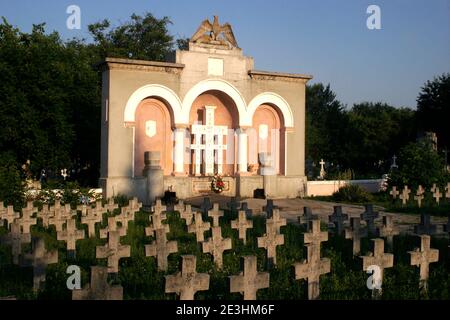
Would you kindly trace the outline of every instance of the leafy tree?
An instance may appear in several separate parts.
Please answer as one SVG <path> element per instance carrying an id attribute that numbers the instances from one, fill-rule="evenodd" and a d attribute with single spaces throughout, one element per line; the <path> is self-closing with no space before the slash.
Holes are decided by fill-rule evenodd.
<path id="1" fill-rule="evenodd" d="M 414 111 L 406 108 L 396 108 L 383 103 L 366 103 L 355 104 L 352 109 L 348 111 L 349 123 L 348 128 L 349 134 L 346 142 L 348 146 L 349 151 L 347 155 L 348 165 L 360 173 L 380 175 L 389 171 L 392 156 L 397 153 L 399 149 L 407 143 L 414 140 L 416 135 Z"/>
<path id="2" fill-rule="evenodd" d="M 447 73 L 435 78 L 431 81 L 427 81 L 421 91 L 417 100 L 417 117 L 419 122 L 420 128 L 425 131 L 431 131 L 436 132 L 438 139 L 438 145 L 442 148 L 450 148 L 450 127 L 447 122 L 450 118 L 450 73 Z"/>
<path id="3" fill-rule="evenodd" d="M 448 173 L 444 170 L 444 163 L 442 157 L 437 152 L 433 150 L 430 144 L 423 140 L 417 142 L 411 143 L 402 148 L 399 155 L 398 162 L 399 168 L 392 173 L 390 179 L 390 185 L 402 186 L 405 185 L 415 188 L 419 185 L 421 185 L 426 188 L 431 187 L 433 183 L 437 183 L 440 185 L 444 185 L 450 177 Z"/>
<path id="4" fill-rule="evenodd" d="M 307 138 L 306 145 L 306 151 L 307 157 L 319 162 L 321 158 L 337 162 L 345 162 L 345 157 L 343 157 L 345 146 L 346 127 L 348 122 L 348 118 L 344 111 L 342 104 L 336 99 L 335 93 L 331 90 L 330 85 L 325 86 L 320 83 L 306 87 L 306 134 Z"/>
<path id="5" fill-rule="evenodd" d="M 102 21 L 88 26 L 89 30 L 93 37 L 101 58 L 110 57 L 155 60 L 159 61 L 164 60 L 167 55 L 173 49 L 173 38 L 168 31 L 168 26 L 172 23 L 167 16 L 160 19 L 156 18 L 151 13 L 147 13 L 143 16 L 132 14 L 130 22 L 125 23 L 115 28 L 111 28 L 111 23 L 106 19 Z"/>

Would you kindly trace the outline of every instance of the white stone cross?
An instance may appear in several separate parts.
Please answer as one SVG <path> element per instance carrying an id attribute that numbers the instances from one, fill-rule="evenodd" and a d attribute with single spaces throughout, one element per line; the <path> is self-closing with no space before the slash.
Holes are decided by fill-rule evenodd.
<path id="1" fill-rule="evenodd" d="M 319 177 L 323 179 L 324 178 L 326 173 L 324 167 L 325 163 L 323 159 L 320 159 L 322 160 L 318 163 L 321 165 L 320 173 Z"/>
<path id="2" fill-rule="evenodd" d="M 266 223 L 266 232 L 264 236 L 257 238 L 257 243 L 259 248 L 265 248 L 267 251 L 268 264 L 269 266 L 277 264 L 276 256 L 276 250 L 277 246 L 284 244 L 284 235 L 276 233 L 276 226 L 274 222 L 267 220 Z"/>
<path id="3" fill-rule="evenodd" d="M 74 211 L 71 210 L 70 204 L 67 204 L 63 206 L 58 206 L 53 209 L 54 215 L 53 217 L 50 217 L 48 221 L 49 225 L 54 225 L 56 230 L 56 232 L 60 232 L 63 230 L 63 226 L 69 218 L 70 220 L 74 214 Z"/>
<path id="4" fill-rule="evenodd" d="M 13 263 L 17 265 L 19 262 L 19 257 L 22 252 L 22 244 L 29 243 L 31 242 L 31 235 L 28 233 L 23 235 L 20 231 L 20 227 L 18 223 L 19 222 L 15 222 L 10 225 L 11 227 L 11 231 L 5 235 L 0 237 L 0 244 L 5 244 L 11 246 L 11 250 L 13 258 Z"/>
<path id="5" fill-rule="evenodd" d="M 418 266 L 420 267 L 420 289 L 428 290 L 427 285 L 429 274 L 429 264 L 434 262 L 438 262 L 439 258 L 439 250 L 435 249 L 430 249 L 430 239 L 431 239 L 429 235 L 421 235 L 421 249 L 416 248 L 415 251 L 408 252 L 411 257 L 411 265 Z"/>
<path id="6" fill-rule="evenodd" d="M 185 220 L 186 225 L 189 226 L 192 222 L 194 215 L 194 211 L 193 213 L 191 205 L 185 205 L 184 208 L 180 211 L 180 218 Z"/>
<path id="7" fill-rule="evenodd" d="M 395 200 L 400 193 L 398 192 L 400 191 L 398 191 L 396 186 L 393 186 L 391 191 L 389 193 L 392 197 Z"/>
<path id="8" fill-rule="evenodd" d="M 350 223 L 351 227 L 349 229 L 345 229 L 345 239 L 352 239 L 353 241 L 353 255 L 357 256 L 358 255 L 360 254 L 361 240 L 362 237 L 366 237 L 367 235 L 367 230 L 361 228 L 360 218 L 358 217 L 352 217 L 354 218 L 350 218 Z"/>
<path id="9" fill-rule="evenodd" d="M 114 202 L 114 198 L 109 198 L 107 204 L 105 205 L 105 209 L 111 213 L 113 213 L 115 209 L 116 209 L 120 206 Z"/>
<path id="10" fill-rule="evenodd" d="M 195 143 L 191 144 L 191 148 L 195 153 L 195 174 L 200 176 L 201 172 L 200 168 L 201 162 L 201 155 L 203 150 L 204 156 L 204 175 L 215 175 L 214 164 L 214 154 L 217 150 L 217 174 L 222 174 L 223 168 L 223 151 L 227 149 L 227 146 L 223 142 L 223 136 L 228 135 L 228 128 L 225 126 L 214 126 L 214 110 L 217 108 L 213 106 L 205 106 L 204 115 L 204 125 L 192 125 L 191 131 L 195 138 Z M 204 135 L 204 145 L 202 142 L 202 138 Z M 215 138 L 217 135 L 217 145 L 215 142 Z"/>
<path id="11" fill-rule="evenodd" d="M 167 256 L 168 258 L 169 254 L 178 252 L 178 246 L 176 241 L 167 241 L 165 229 L 156 229 L 156 240 L 153 244 L 145 245 L 145 251 L 147 256 L 157 257 L 157 262 L 158 270 L 163 271 L 167 271 L 168 265 Z"/>
<path id="12" fill-rule="evenodd" d="M 239 239 L 242 239 L 245 246 L 247 237 L 246 234 L 247 229 L 253 228 L 253 221 L 251 220 L 247 220 L 246 216 L 246 212 L 242 210 L 240 210 L 238 214 L 238 219 L 234 220 L 231 221 L 231 228 L 233 229 L 237 229 L 239 234 Z"/>
<path id="13" fill-rule="evenodd" d="M 224 216 L 224 211 L 220 210 L 219 209 L 219 205 L 218 203 L 214 203 L 213 205 L 213 209 L 208 211 L 208 217 L 212 218 L 213 220 L 213 227 L 216 227 L 220 225 L 219 222 L 219 218 Z"/>
<path id="14" fill-rule="evenodd" d="M 27 234 L 31 233 L 30 232 L 30 227 L 37 224 L 37 219 L 32 217 L 33 214 L 38 211 L 38 208 L 34 206 L 32 201 L 28 201 L 26 207 L 22 209 L 22 216 L 21 218 L 17 220 L 19 224 L 22 229 L 22 233 Z"/>
<path id="15" fill-rule="evenodd" d="M 37 213 L 37 217 L 41 219 L 42 221 L 42 225 L 47 228 L 49 225 L 49 219 L 54 216 L 54 212 L 52 212 L 50 205 L 43 205 L 43 208 Z"/>
<path id="16" fill-rule="evenodd" d="M 22 265 L 27 266 L 33 266 L 33 289 L 36 291 L 40 289 L 42 282 L 45 282 L 46 276 L 46 269 L 48 264 L 53 264 L 58 263 L 58 252 L 57 250 L 49 252 L 46 251 L 45 246 L 44 240 L 41 238 L 34 238 L 32 245 L 33 249 L 31 254 L 25 254 L 23 258 Z"/>
<path id="17" fill-rule="evenodd" d="M 400 196 L 398 197 L 402 200 L 402 204 L 403 206 L 406 205 L 409 200 L 410 196 L 409 195 L 411 192 L 407 185 L 405 185 Z"/>
<path id="18" fill-rule="evenodd" d="M 450 199 L 450 183 L 447 183 L 447 185 L 445 189 L 446 190 L 445 197 L 449 199 Z"/>
<path id="19" fill-rule="evenodd" d="M 166 206 L 162 206 L 160 200 L 157 200 L 156 205 L 157 206 L 152 207 L 153 211 L 153 213 L 151 216 L 151 222 L 150 226 L 145 228 L 146 235 L 149 236 L 154 236 L 154 233 L 159 229 L 164 229 L 166 233 L 170 233 L 170 229 L 169 224 L 163 224 L 163 220 L 166 220 L 167 218 L 165 211 L 167 209 Z"/>
<path id="20" fill-rule="evenodd" d="M 182 255 L 182 268 L 181 272 L 175 275 L 171 275 L 165 276 L 166 281 L 165 286 L 165 293 L 175 293 L 180 295 L 180 300 L 194 300 L 194 296 L 197 291 L 209 290 L 209 284 L 210 278 L 209 274 L 203 273 L 199 275 L 196 271 L 196 256 L 192 255 Z"/>
<path id="21" fill-rule="evenodd" d="M 13 220 L 20 218 L 20 213 L 15 211 L 14 212 L 14 208 L 12 205 L 8 205 L 7 209 L 6 210 L 0 218 L 1 221 L 6 220 L 7 224 L 6 227 L 7 227 L 15 221 Z"/>
<path id="22" fill-rule="evenodd" d="M 390 250 L 394 249 L 393 248 L 393 237 L 400 234 L 398 230 L 395 226 L 393 220 L 393 216 L 388 215 L 384 215 L 386 216 L 383 216 L 383 225 L 382 227 L 378 229 L 378 232 L 379 236 L 387 239 L 387 245 Z"/>
<path id="23" fill-rule="evenodd" d="M 86 216 L 82 216 L 81 218 L 81 222 L 82 224 L 86 224 L 88 227 L 88 236 L 91 237 L 95 237 L 95 225 L 102 222 L 103 218 L 102 219 L 102 215 L 98 215 L 96 209 L 88 208 Z"/>
<path id="24" fill-rule="evenodd" d="M 57 240 L 60 241 L 65 241 L 67 246 L 67 250 L 70 251 L 75 251 L 76 249 L 76 240 L 80 240 L 85 238 L 85 231 L 83 230 L 78 230 L 76 227 L 76 220 L 74 219 L 68 219 L 66 225 L 66 230 L 61 231 L 57 232 Z"/>
<path id="25" fill-rule="evenodd" d="M 321 275 L 331 272 L 331 262 L 329 258 L 320 258 L 320 247 L 313 244 L 306 244 L 307 250 L 307 259 L 299 263 L 298 262 L 294 264 L 295 272 L 295 280 L 303 279 L 307 279 L 308 283 L 308 300 L 315 300 L 319 298 L 320 290 L 319 280 Z"/>
<path id="26" fill-rule="evenodd" d="M 230 282 L 230 293 L 238 292 L 244 295 L 244 300 L 256 300 L 257 296 L 257 292 L 259 289 L 268 288 L 270 281 L 270 274 L 267 272 L 257 272 L 257 256 L 243 256 L 243 270 L 240 275 L 234 276 L 229 276 Z"/>
<path id="27" fill-rule="evenodd" d="M 206 241 L 202 243 L 203 253 L 209 253 L 213 255 L 214 262 L 219 269 L 221 269 L 223 265 L 223 251 L 232 249 L 232 242 L 231 238 L 222 238 L 221 228 L 220 226 L 216 226 L 212 228 L 212 237 Z"/>
<path id="28" fill-rule="evenodd" d="M 211 227 L 209 222 L 203 222 L 201 213 L 197 212 L 196 214 L 195 212 L 195 217 L 194 222 L 190 225 L 188 227 L 188 232 L 191 233 L 195 233 L 196 235 L 197 242 L 203 242 L 204 240 L 204 232 L 209 231 Z"/>
<path id="29" fill-rule="evenodd" d="M 443 196 L 441 192 L 440 194 L 440 190 L 439 187 L 435 187 L 433 193 L 433 198 L 435 198 L 437 204 L 438 204 L 439 206 L 440 200 L 442 197 Z"/>
<path id="30" fill-rule="evenodd" d="M 369 254 L 368 256 L 363 256 L 359 257 L 363 260 L 363 271 L 367 270 L 372 266 L 376 266 L 379 268 L 378 279 L 380 282 L 380 290 L 375 286 L 372 292 L 372 297 L 376 299 L 381 296 L 381 287 L 383 280 L 384 269 L 393 267 L 394 255 L 389 253 L 384 252 L 384 239 L 371 239 L 374 243 L 374 252 Z"/>
<path id="31" fill-rule="evenodd" d="M 123 287 L 118 285 L 110 286 L 107 281 L 108 275 L 108 271 L 107 267 L 95 266 L 91 266 L 91 283 L 84 288 L 80 290 L 72 290 L 72 300 L 115 300 L 115 301 L 123 299 Z"/>
<path id="32" fill-rule="evenodd" d="M 99 259 L 108 258 L 108 273 L 119 273 L 119 260 L 122 258 L 130 257 L 131 251 L 129 245 L 120 245 L 120 236 L 118 231 L 114 231 L 110 232 L 109 231 L 108 242 L 105 246 L 96 246 L 96 258 Z"/>
<path id="33" fill-rule="evenodd" d="M 120 236 L 121 237 L 126 236 L 127 230 L 126 228 L 122 226 L 118 227 L 117 224 L 116 217 L 108 217 L 108 225 L 103 229 L 98 230 L 100 231 L 99 234 L 101 239 L 106 239 L 108 235 L 109 232 L 114 231 L 118 231 Z"/>
<path id="34" fill-rule="evenodd" d="M 274 208 L 272 212 L 272 214 L 271 218 L 267 219 L 268 222 L 272 221 L 274 224 L 276 229 L 276 233 L 280 234 L 281 228 L 282 226 L 286 226 L 287 222 L 288 221 L 284 218 L 281 218 L 280 214 L 280 210 L 276 208 Z"/>
<path id="35" fill-rule="evenodd" d="M 418 203 L 418 207 L 421 208 L 422 202 L 422 201 L 424 198 L 424 193 L 425 191 L 421 185 L 419 185 L 418 189 L 415 196 L 414 197 L 414 201 L 415 199 Z"/>

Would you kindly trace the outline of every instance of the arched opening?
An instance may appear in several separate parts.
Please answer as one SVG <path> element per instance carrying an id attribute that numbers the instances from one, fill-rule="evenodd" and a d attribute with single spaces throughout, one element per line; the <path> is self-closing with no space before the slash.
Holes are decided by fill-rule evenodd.
<path id="1" fill-rule="evenodd" d="M 173 139 L 172 135 L 173 117 L 171 113 L 164 100 L 151 97 L 141 101 L 136 109 L 135 115 L 134 150 L 134 176 L 142 176 L 144 167 L 144 153 L 147 151 L 159 151 L 161 158 L 160 164 L 165 175 L 170 175 L 173 171 Z"/>
<path id="2" fill-rule="evenodd" d="M 285 173 L 285 127 L 283 117 L 281 111 L 274 105 L 265 103 L 258 106 L 253 115 L 252 126 L 249 130 L 249 164 L 251 168 L 250 173 L 253 174 L 259 174 L 259 160 L 258 155 L 263 152 L 271 154 L 274 168 L 276 173 L 281 175 Z"/>
<path id="3" fill-rule="evenodd" d="M 204 125 L 205 110 L 205 106 L 211 106 L 215 107 L 214 112 L 214 126 L 222 126 L 227 128 L 226 133 L 220 142 L 218 136 L 214 136 L 214 144 L 217 145 L 221 144 L 226 146 L 226 150 L 218 150 L 214 151 L 215 155 L 215 173 L 218 173 L 218 153 L 222 153 L 222 161 L 221 170 L 223 175 L 233 175 L 236 170 L 235 164 L 236 154 L 236 141 L 235 130 L 239 124 L 239 113 L 235 103 L 232 98 L 225 93 L 217 90 L 209 90 L 199 95 L 193 102 L 190 110 L 189 119 L 191 134 L 192 132 L 192 125 L 199 124 Z M 195 165 L 196 165 L 195 150 L 191 150 L 189 155 L 190 163 L 185 165 L 185 170 L 191 175 L 196 174 Z M 195 144 L 195 137 L 192 133 L 190 137 L 186 145 Z M 202 155 L 201 163 L 204 164 L 204 159 Z M 205 144 L 204 136 L 201 143 Z"/>

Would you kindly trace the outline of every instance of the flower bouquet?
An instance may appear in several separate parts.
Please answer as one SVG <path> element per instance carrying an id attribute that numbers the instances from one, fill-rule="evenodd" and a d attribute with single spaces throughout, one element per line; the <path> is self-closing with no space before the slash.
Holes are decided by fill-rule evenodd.
<path id="1" fill-rule="evenodd" d="M 212 178 L 211 187 L 212 191 L 216 192 L 214 193 L 220 193 L 224 191 L 225 185 L 223 179 L 220 175 L 216 175 Z"/>

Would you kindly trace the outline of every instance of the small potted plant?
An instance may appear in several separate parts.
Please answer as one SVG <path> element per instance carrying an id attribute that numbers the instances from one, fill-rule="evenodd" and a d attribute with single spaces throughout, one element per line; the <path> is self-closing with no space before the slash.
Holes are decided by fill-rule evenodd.
<path id="1" fill-rule="evenodd" d="M 212 178 L 211 187 L 213 192 L 218 193 L 222 193 L 225 187 L 225 185 L 222 176 L 218 175 L 216 175 Z"/>

